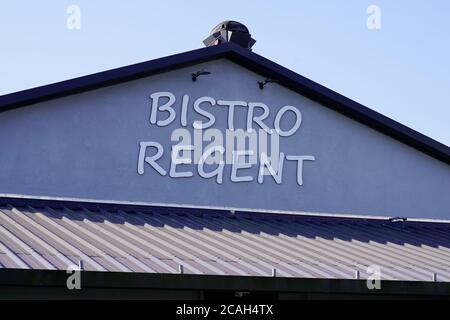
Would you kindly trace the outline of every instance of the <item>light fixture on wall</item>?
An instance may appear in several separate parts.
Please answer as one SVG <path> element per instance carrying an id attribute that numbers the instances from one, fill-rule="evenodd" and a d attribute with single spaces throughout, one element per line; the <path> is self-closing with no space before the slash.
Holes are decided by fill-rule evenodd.
<path id="1" fill-rule="evenodd" d="M 267 78 L 263 81 L 258 81 L 259 88 L 262 90 L 263 90 L 266 84 L 271 83 L 278 83 L 278 80 Z"/>
<path id="2" fill-rule="evenodd" d="M 392 223 L 398 222 L 402 222 L 407 221 L 407 218 L 403 217 L 391 217 L 387 220 Z"/>
<path id="3" fill-rule="evenodd" d="M 198 77 L 204 75 L 208 75 L 212 73 L 207 71 L 202 70 L 200 71 L 195 72 L 197 73 L 193 73 L 191 74 L 192 78 L 192 81 L 195 82 L 196 82 Z"/>

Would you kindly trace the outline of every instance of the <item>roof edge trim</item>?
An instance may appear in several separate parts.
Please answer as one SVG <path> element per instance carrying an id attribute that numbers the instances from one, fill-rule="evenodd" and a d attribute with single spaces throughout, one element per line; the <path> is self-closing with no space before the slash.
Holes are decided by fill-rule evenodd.
<path id="1" fill-rule="evenodd" d="M 41 207 L 66 208 L 76 210 L 81 209 L 115 211 L 119 210 L 126 211 L 139 211 L 146 213 L 156 210 L 161 211 L 169 211 L 174 214 L 180 213 L 205 214 L 222 214 L 237 215 L 241 214 L 248 215 L 256 215 L 260 216 L 267 215 L 271 216 L 276 215 L 287 218 L 292 217 L 297 217 L 308 219 L 331 219 L 361 221 L 370 221 L 384 223 L 389 222 L 395 216 L 384 216 L 364 215 L 337 213 L 311 212 L 247 208 L 242 208 L 222 206 L 212 206 L 185 204 L 125 201 L 109 200 L 104 200 L 81 198 L 57 197 L 0 193 L 0 206 L 5 205 Z M 450 220 L 434 219 L 407 218 L 406 223 L 430 223 L 449 224 Z"/>

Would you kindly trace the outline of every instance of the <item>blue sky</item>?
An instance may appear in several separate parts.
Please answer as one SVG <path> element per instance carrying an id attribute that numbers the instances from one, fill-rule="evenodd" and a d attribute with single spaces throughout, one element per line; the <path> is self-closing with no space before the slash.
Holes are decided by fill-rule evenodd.
<path id="1" fill-rule="evenodd" d="M 445 144 L 450 145 L 450 29 L 448 21 L 450 1 L 355 0 L 277 1 L 142 1 L 86 0 L 58 1 L 42 0 L 38 1 L 2 0 L 0 6 L 0 95 L 96 72 L 202 47 L 202 41 L 217 23 L 230 19 L 240 21 L 247 25 L 257 42 L 254 51 L 307 77 L 425 134 Z M 381 30 L 369 30 L 366 25 L 367 16 L 366 10 L 369 5 L 377 5 L 381 10 Z M 66 26 L 68 5 L 79 5 L 81 12 L 81 30 L 69 30 Z"/>

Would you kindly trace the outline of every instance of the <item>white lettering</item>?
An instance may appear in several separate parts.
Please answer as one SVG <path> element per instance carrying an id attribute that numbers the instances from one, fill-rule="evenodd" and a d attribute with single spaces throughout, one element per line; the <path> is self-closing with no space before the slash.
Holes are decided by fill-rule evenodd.
<path id="1" fill-rule="evenodd" d="M 81 271 L 79 267 L 80 266 L 72 265 L 67 268 L 66 273 L 71 275 L 67 278 L 66 283 L 66 285 L 69 290 L 74 290 L 72 289 L 80 290 L 81 288 Z"/>
<path id="2" fill-rule="evenodd" d="M 299 186 L 302 186 L 303 184 L 303 162 L 306 161 L 314 161 L 316 157 L 308 155 L 302 156 L 297 156 L 289 155 L 285 157 L 287 160 L 296 161 L 297 161 L 297 182 Z"/>
<path id="3" fill-rule="evenodd" d="M 238 177 L 236 172 L 240 169 L 252 168 L 250 163 L 246 163 L 245 158 L 245 156 L 250 156 L 254 153 L 253 152 L 252 150 L 236 150 L 238 151 L 233 151 L 233 160 L 231 177 L 231 181 L 234 182 L 241 182 L 252 181 L 254 177 L 250 176 L 244 176 Z M 240 161 L 240 157 L 244 157 L 244 161 Z"/>
<path id="4" fill-rule="evenodd" d="M 381 28 L 381 10 L 379 6 L 375 5 L 371 5 L 367 7 L 366 13 L 370 15 L 367 18 L 366 25 L 369 30 L 380 30 Z"/>
<path id="5" fill-rule="evenodd" d="M 173 146 L 172 147 L 172 158 L 169 175 L 174 178 L 185 177 L 192 177 L 193 173 L 190 171 L 181 172 L 177 172 L 176 169 L 177 165 L 187 164 L 191 164 L 193 160 L 189 157 L 190 158 L 179 157 L 179 152 L 182 151 L 192 151 L 195 147 L 191 145 L 175 145 Z"/>
<path id="6" fill-rule="evenodd" d="M 204 123 L 199 121 L 197 121 L 193 123 L 193 127 L 196 129 L 205 129 L 211 127 L 215 122 L 215 117 L 211 113 L 204 110 L 200 108 L 200 104 L 207 102 L 208 103 L 212 105 L 210 106 L 214 106 L 216 103 L 215 99 L 214 99 L 210 97 L 204 97 L 197 99 L 194 103 L 194 110 L 199 114 L 209 119 L 208 122 Z"/>
<path id="7" fill-rule="evenodd" d="M 203 177 L 204 178 L 210 178 L 216 176 L 217 176 L 216 181 L 218 184 L 222 184 L 223 178 L 223 172 L 225 164 L 223 161 L 219 162 L 219 163 L 216 169 L 208 173 L 204 171 L 204 164 L 206 160 L 210 156 L 215 153 L 219 153 L 223 154 L 225 151 L 223 147 L 221 146 L 213 146 L 205 151 L 200 160 L 198 166 L 198 170 L 199 176 Z"/>
<path id="8" fill-rule="evenodd" d="M 140 142 L 140 148 L 138 162 L 138 174 L 142 175 L 143 173 L 144 175 L 144 161 L 153 167 L 159 174 L 163 176 L 167 174 L 167 173 L 160 165 L 156 163 L 156 159 L 157 160 L 162 157 L 163 153 L 163 149 L 162 145 L 156 142 Z M 157 153 L 150 157 L 145 156 L 147 148 L 150 148 L 148 147 L 153 147 L 157 149 Z"/>
<path id="9" fill-rule="evenodd" d="M 159 92 L 153 93 L 150 97 L 152 100 L 152 106 L 150 119 L 150 123 L 159 126 L 166 126 L 170 124 L 175 118 L 175 110 L 171 107 L 175 102 L 175 97 L 172 93 L 168 92 Z M 157 110 L 161 111 L 165 111 L 169 113 L 168 117 L 164 120 L 157 121 Z M 164 105 L 158 106 L 159 100 L 164 97 L 169 99 Z"/>
<path id="10" fill-rule="evenodd" d="M 252 124 L 253 122 L 257 124 L 260 128 L 264 129 L 267 133 L 271 133 L 273 131 L 262 121 L 267 118 L 269 114 L 269 109 L 266 104 L 255 102 L 250 102 L 248 103 L 247 124 L 247 131 L 251 131 L 253 129 Z M 254 113 L 255 108 L 259 108 L 263 110 L 263 112 L 260 116 L 255 116 Z"/>
<path id="11" fill-rule="evenodd" d="M 234 114 L 235 106 L 241 106 L 246 107 L 247 105 L 247 103 L 243 101 L 229 101 L 219 100 L 218 99 L 217 104 L 221 106 L 226 106 L 229 108 L 228 111 L 228 129 L 230 130 L 234 130 Z"/>
<path id="12" fill-rule="evenodd" d="M 272 176 L 277 184 L 281 184 L 283 171 L 284 157 L 285 157 L 283 152 L 280 153 L 279 158 L 277 171 L 275 171 L 272 165 L 267 156 L 264 152 L 261 153 L 260 166 L 258 178 L 258 183 L 263 183 L 263 179 L 265 174 L 265 168 L 267 168 L 269 172 Z"/>
<path id="13" fill-rule="evenodd" d="M 69 5 L 66 10 L 66 13 L 70 15 L 69 16 L 66 21 L 66 25 L 67 29 L 72 30 L 76 30 L 74 29 L 80 30 L 81 28 L 81 10 L 79 6 L 77 5 Z"/>
<path id="14" fill-rule="evenodd" d="M 293 135 L 298 129 L 300 127 L 302 120 L 302 116 L 300 111 L 296 108 L 292 106 L 283 106 L 278 112 L 275 118 L 274 125 L 275 129 L 278 133 L 280 136 L 284 136 L 284 137 Z M 287 131 L 282 130 L 280 126 L 280 122 L 283 115 L 288 111 L 292 111 L 295 115 L 295 122 L 291 129 Z"/>

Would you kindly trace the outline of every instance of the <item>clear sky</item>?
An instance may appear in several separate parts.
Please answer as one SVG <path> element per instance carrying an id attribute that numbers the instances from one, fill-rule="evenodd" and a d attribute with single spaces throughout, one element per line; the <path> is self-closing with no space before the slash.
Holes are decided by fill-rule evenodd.
<path id="1" fill-rule="evenodd" d="M 0 0 L 0 95 L 198 48 L 203 46 L 202 41 L 214 26 L 223 20 L 236 20 L 246 24 L 257 41 L 254 51 L 307 77 L 450 146 L 450 1 L 361 0 L 257 1 L 183 1 L 165 0 L 157 1 L 71 0 L 42 0 L 38 1 Z M 369 30 L 365 23 L 370 15 L 366 11 L 369 5 L 377 5 L 381 13 L 381 29 Z M 78 5 L 81 11 L 81 29 L 67 29 L 68 5 Z"/>

